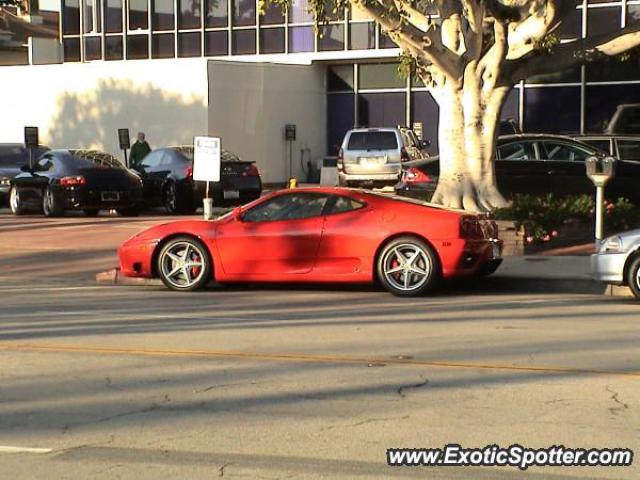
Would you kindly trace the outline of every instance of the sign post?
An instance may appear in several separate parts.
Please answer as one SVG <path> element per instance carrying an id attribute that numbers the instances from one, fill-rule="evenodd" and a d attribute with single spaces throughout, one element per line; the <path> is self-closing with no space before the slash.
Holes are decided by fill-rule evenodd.
<path id="1" fill-rule="evenodd" d="M 616 160 L 612 157 L 607 157 L 603 158 L 593 156 L 586 159 L 586 169 L 587 175 L 591 180 L 596 188 L 596 202 L 595 237 L 596 249 L 598 249 L 603 237 L 603 219 L 604 187 L 615 175 Z"/>
<path id="2" fill-rule="evenodd" d="M 205 221 L 213 219 L 213 201 L 209 195 L 210 182 L 220 182 L 221 174 L 221 139 L 218 137 L 209 137 L 199 136 L 194 138 L 194 153 L 193 176 L 194 181 L 206 181 L 206 194 L 203 200 L 204 216 Z"/>
<path id="3" fill-rule="evenodd" d="M 39 148 L 39 132 L 38 127 L 24 127 L 24 139 L 25 147 L 29 152 L 29 170 L 33 170 L 34 167 L 33 162 L 33 150 Z"/>
<path id="4" fill-rule="evenodd" d="M 118 135 L 120 148 L 124 153 L 125 166 L 129 169 L 129 161 L 127 155 L 127 151 L 130 147 L 130 139 L 128 127 L 123 129 L 118 129 Z"/>

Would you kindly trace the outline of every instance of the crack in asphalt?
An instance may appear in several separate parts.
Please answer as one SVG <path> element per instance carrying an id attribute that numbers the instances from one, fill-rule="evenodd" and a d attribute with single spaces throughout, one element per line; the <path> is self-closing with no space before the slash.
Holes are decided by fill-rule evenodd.
<path id="1" fill-rule="evenodd" d="M 605 390 L 613 395 L 609 398 L 619 405 L 618 407 L 610 407 L 609 410 L 612 415 L 617 416 L 619 411 L 628 409 L 630 406 L 619 399 L 619 392 L 614 391 L 608 386 L 606 386 Z"/>
<path id="2" fill-rule="evenodd" d="M 219 468 L 218 477 L 224 477 L 225 472 L 225 468 L 233 464 L 231 463 L 225 463 Z"/>
<path id="3" fill-rule="evenodd" d="M 403 398 L 406 398 L 405 391 L 411 389 L 417 389 L 425 386 L 429 383 L 428 379 L 423 380 L 425 381 L 415 384 L 411 384 L 403 386 L 397 389 L 397 393 Z"/>

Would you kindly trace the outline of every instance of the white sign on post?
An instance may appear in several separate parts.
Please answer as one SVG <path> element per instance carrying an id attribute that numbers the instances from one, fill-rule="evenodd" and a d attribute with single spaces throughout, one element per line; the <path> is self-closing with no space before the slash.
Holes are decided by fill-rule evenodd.
<path id="1" fill-rule="evenodd" d="M 199 136 L 194 138 L 194 152 L 193 179 L 197 181 L 216 182 L 220 182 L 221 166 L 221 139 L 218 137 L 207 137 Z"/>

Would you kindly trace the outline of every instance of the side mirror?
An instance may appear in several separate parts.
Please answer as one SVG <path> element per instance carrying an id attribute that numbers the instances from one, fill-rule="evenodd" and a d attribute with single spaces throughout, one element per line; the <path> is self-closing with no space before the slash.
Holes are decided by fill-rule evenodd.
<path id="1" fill-rule="evenodd" d="M 232 215 L 235 221 L 242 221 L 243 216 L 243 212 L 241 207 L 235 207 L 232 211 Z"/>

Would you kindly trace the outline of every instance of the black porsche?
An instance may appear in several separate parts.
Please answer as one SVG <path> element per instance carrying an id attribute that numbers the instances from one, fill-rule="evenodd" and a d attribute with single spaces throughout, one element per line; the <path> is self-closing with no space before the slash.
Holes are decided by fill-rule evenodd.
<path id="1" fill-rule="evenodd" d="M 142 200 L 142 181 L 136 173 L 127 169 L 114 157 L 106 153 L 90 150 L 52 150 L 41 155 L 32 167 L 26 165 L 21 168 L 22 172 L 12 179 L 9 200 L 11 210 L 16 215 L 32 211 L 42 211 L 45 216 L 62 216 L 66 210 L 80 210 L 91 216 L 97 215 L 103 209 L 114 209 L 123 216 L 134 216 L 139 214 Z"/>

